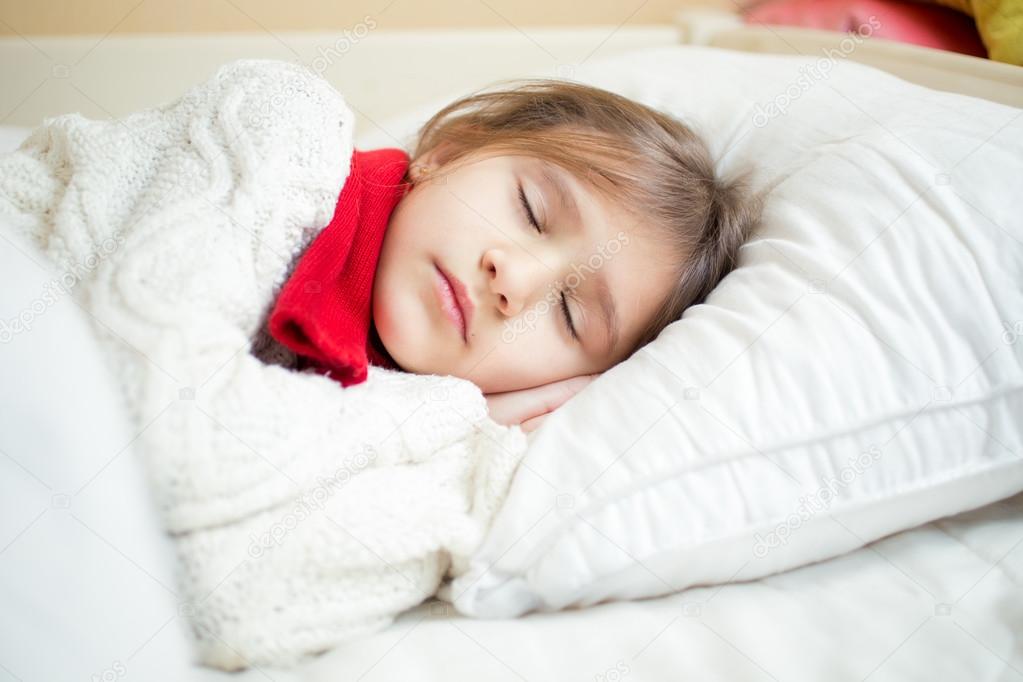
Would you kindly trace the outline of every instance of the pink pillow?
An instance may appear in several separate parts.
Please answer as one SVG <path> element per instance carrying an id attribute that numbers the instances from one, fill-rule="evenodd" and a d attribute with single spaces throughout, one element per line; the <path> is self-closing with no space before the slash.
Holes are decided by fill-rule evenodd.
<path id="1" fill-rule="evenodd" d="M 981 57 L 988 57 L 972 18 L 952 9 L 931 4 L 898 0 L 767 0 L 748 9 L 744 13 L 746 23 L 786 25 L 845 32 L 854 31 L 865 37 L 869 36 L 904 42 Z"/>

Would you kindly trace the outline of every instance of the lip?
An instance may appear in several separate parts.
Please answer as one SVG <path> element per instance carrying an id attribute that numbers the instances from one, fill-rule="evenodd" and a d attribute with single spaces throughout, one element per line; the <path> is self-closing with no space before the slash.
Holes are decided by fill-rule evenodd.
<path id="1" fill-rule="evenodd" d="M 436 288 L 442 304 L 442 308 L 461 333 L 464 341 L 468 342 L 469 332 L 472 326 L 475 307 L 464 284 L 454 276 L 443 268 L 439 263 L 435 263 L 435 267 L 439 275 Z M 443 283 L 447 284 L 454 296 L 454 303 L 457 310 L 451 310 L 447 290 Z"/>

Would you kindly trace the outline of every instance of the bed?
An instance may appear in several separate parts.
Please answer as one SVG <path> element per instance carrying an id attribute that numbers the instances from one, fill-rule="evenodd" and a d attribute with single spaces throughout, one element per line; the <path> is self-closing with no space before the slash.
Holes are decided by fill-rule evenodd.
<path id="1" fill-rule="evenodd" d="M 724 679 L 733 680 L 1023 680 L 1023 494 L 894 534 L 844 555 L 755 580 L 688 589 L 657 598 L 607 603 L 509 619 L 472 619 L 458 614 L 449 602 L 433 599 L 401 615 L 390 629 L 337 647 L 293 670 L 253 669 L 233 676 L 187 664 L 183 614 L 173 596 L 171 555 L 140 490 L 137 463 L 130 455 L 131 433 L 103 400 L 114 388 L 72 354 L 44 367 L 31 357 L 7 354 L 0 403 L 4 406 L 0 493 L 6 509 L 0 527 L 0 582 L 5 606 L 0 617 L 0 670 L 12 680 L 115 679 L 165 680 L 527 680 L 585 678 L 604 680 Z M 598 48 L 611 51 L 682 42 L 747 51 L 810 53 L 821 43 L 816 32 L 742 27 L 730 15 L 690 13 L 679 15 L 678 25 L 619 30 L 600 43 L 608 31 L 562 30 L 543 37 L 583 61 Z M 127 57 L 171 63 L 185 49 L 197 57 L 160 82 L 139 89 L 108 84 L 91 106 L 96 116 L 118 114 L 171 96 L 208 67 L 238 54 L 282 49 L 277 39 L 255 37 L 189 42 L 168 38 L 154 54 L 125 37 L 105 40 L 94 62 L 95 76 Z M 851 58 L 890 70 L 901 78 L 1019 106 L 1023 101 L 1023 83 L 1018 68 L 881 41 L 860 47 Z M 441 101 L 437 94 L 518 75 L 571 76 L 571 62 L 552 66 L 546 55 L 515 63 L 517 33 L 462 37 L 466 41 L 491 41 L 500 48 L 472 69 L 447 69 L 465 43 L 454 43 L 417 67 L 451 75 L 448 83 L 404 90 L 392 111 Z M 365 77 L 358 84 L 344 79 L 350 64 L 327 72 L 360 102 L 361 147 L 390 144 L 387 96 Z M 73 311 L 56 310 L 44 320 L 50 342 L 85 332 Z M 21 121 L 76 107 L 57 92 L 14 109 Z M 8 247 L 2 250 L 0 271 L 19 269 L 27 286 L 42 287 L 45 279 Z M 72 460 L 67 454 L 98 419 L 115 425 Z M 452 36 L 421 35 L 406 43 L 406 57 Z M 56 409 L 80 418 L 50 433 L 43 416 Z M 372 60 L 374 49 L 391 51 L 401 36 L 382 36 L 358 58 Z M 81 52 L 89 41 L 72 46 L 54 39 L 43 48 L 54 54 Z M 1 128 L 3 151 L 18 143 L 26 127 Z M 42 433 L 49 433 L 49 457 L 30 460 Z M 89 387 L 89 393 L 45 390 L 59 378 L 68 386 Z M 292 43 L 302 53 L 324 39 L 305 36 Z M 2 46 L 12 58 L 31 60 L 23 47 Z M 379 66 L 395 78 L 403 58 Z M 36 425 L 16 437 L 15 420 Z M 69 509 L 66 492 L 86 490 Z"/>

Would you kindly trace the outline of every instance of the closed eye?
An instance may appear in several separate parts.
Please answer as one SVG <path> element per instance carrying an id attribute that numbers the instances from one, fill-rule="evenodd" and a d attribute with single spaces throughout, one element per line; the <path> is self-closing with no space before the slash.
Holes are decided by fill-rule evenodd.
<path id="1" fill-rule="evenodd" d="M 521 181 L 518 185 L 518 195 L 525 215 L 527 220 L 540 234 L 543 230 L 536 219 L 532 209 L 525 195 Z"/>
<path id="2" fill-rule="evenodd" d="M 525 218 L 539 233 L 545 232 L 540 225 L 527 199 L 521 181 L 518 184 L 518 194 Z M 578 342 L 580 339 L 570 313 L 564 292 L 561 292 L 561 307 L 565 323 L 573 339 Z"/>
<path id="3" fill-rule="evenodd" d="M 566 323 L 571 334 L 574 340 L 579 341 L 580 339 L 573 323 L 566 300 L 564 292 L 561 293 L 561 306 Z"/>

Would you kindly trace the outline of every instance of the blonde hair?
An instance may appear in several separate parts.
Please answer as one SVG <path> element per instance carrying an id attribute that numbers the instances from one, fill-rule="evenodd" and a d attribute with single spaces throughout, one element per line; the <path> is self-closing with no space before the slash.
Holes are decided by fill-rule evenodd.
<path id="1" fill-rule="evenodd" d="M 481 91 L 459 99 L 441 109 L 421 127 L 410 161 L 411 170 L 423 156 L 443 145 L 445 161 L 429 175 L 435 179 L 459 159 L 483 151 L 522 154 L 554 163 L 622 205 L 625 211 L 650 224 L 653 234 L 663 237 L 677 262 L 674 284 L 626 357 L 651 341 L 689 306 L 700 303 L 735 265 L 738 250 L 760 218 L 762 199 L 748 195 L 746 175 L 728 182 L 717 177 L 711 155 L 703 140 L 686 124 L 662 112 L 606 90 L 574 82 L 545 79 L 525 79 L 499 90 Z"/>

